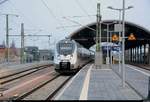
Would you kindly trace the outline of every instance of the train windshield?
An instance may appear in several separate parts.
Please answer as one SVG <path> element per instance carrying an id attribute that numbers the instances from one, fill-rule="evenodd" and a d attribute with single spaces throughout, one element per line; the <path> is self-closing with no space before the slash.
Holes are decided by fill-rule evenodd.
<path id="1" fill-rule="evenodd" d="M 71 42 L 66 43 L 64 42 L 60 42 L 62 43 L 58 43 L 57 48 L 57 52 L 61 55 L 65 55 L 72 54 L 74 50 L 74 44 Z"/>

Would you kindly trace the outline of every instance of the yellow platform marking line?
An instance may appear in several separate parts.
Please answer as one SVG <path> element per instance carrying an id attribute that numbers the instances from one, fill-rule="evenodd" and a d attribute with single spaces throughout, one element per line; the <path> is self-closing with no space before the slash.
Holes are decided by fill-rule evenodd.
<path id="1" fill-rule="evenodd" d="M 85 78 L 84 82 L 80 96 L 79 100 L 87 100 L 88 96 L 88 91 L 89 87 L 90 77 L 91 70 L 93 66 L 92 64 L 90 67 L 91 68 L 89 68 Z"/>

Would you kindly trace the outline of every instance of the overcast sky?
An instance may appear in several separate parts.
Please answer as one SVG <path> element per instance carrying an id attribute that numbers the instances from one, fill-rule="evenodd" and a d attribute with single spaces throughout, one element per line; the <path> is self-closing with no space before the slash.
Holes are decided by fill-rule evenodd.
<path id="1" fill-rule="evenodd" d="M 84 25 L 91 23 L 96 21 L 96 16 L 91 16 L 96 14 L 96 5 L 97 1 L 100 1 L 101 5 L 102 20 L 105 20 L 118 19 L 119 15 L 119 12 L 107 9 L 108 5 L 117 8 L 121 8 L 122 6 L 122 0 L 8 0 L 8 1 L 0 5 L 0 13 L 18 14 L 19 16 L 18 18 L 13 16 L 9 16 L 9 27 L 13 29 L 9 31 L 11 35 L 16 34 L 20 34 L 20 24 L 22 21 L 25 25 L 25 33 L 28 34 L 50 34 L 52 35 L 51 40 L 51 46 L 53 46 L 55 42 L 67 36 L 71 33 L 80 28 L 82 26 L 68 27 L 64 28 L 61 26 L 72 26 L 77 25 L 77 24 L 65 19 L 63 19 L 64 16 L 71 20 L 76 21 Z M 126 0 L 126 7 L 131 5 L 135 7 L 131 9 L 127 11 L 126 10 L 126 15 L 125 20 L 129 21 L 144 27 L 147 29 L 150 29 L 150 12 L 149 14 L 150 8 L 150 0 Z M 25 40 L 25 45 L 27 46 L 31 45 L 32 46 L 38 46 L 43 49 L 47 49 L 50 48 L 48 44 L 48 37 L 26 37 Z M 5 27 L 5 17 L 4 15 L 0 15 L 0 44 L 4 39 L 5 41 Z M 10 43 L 13 39 L 19 48 L 20 45 L 20 38 L 18 37 L 10 37 Z M 69 17 L 72 16 L 81 16 L 83 17 L 73 18 Z"/>

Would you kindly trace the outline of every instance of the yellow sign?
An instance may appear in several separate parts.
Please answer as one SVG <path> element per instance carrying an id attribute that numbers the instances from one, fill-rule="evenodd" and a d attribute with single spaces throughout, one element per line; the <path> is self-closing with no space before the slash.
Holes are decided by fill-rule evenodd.
<path id="1" fill-rule="evenodd" d="M 119 36 L 118 38 L 117 34 L 113 34 L 112 39 L 112 41 L 119 41 Z"/>
<path id="2" fill-rule="evenodd" d="M 136 38 L 132 32 L 128 37 L 128 40 L 136 40 Z"/>

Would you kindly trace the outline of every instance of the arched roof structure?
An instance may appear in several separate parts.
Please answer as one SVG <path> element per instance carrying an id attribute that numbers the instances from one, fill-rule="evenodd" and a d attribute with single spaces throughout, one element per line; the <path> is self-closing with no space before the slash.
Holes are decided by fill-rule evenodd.
<path id="1" fill-rule="evenodd" d="M 125 24 L 125 37 L 128 37 L 132 32 L 135 35 L 136 39 L 136 40 L 131 41 L 126 38 L 125 43 L 125 48 L 128 49 L 132 47 L 138 46 L 149 42 L 150 36 L 150 31 L 139 25 L 129 22 L 126 21 Z M 92 23 L 87 25 L 80 28 L 71 34 L 70 35 L 69 37 L 72 39 L 73 39 L 82 45 L 87 48 L 89 48 L 94 45 L 95 45 L 96 28 L 96 22 L 94 22 Z M 104 20 L 106 21 L 102 21 L 102 42 L 106 42 L 107 40 L 106 41 L 107 33 L 107 28 L 106 24 L 108 23 L 112 23 L 115 22 L 119 23 L 119 21 L 115 20 Z M 113 24 L 109 26 L 109 31 L 110 31 L 113 33 L 111 34 L 116 33 L 118 32 L 114 32 L 114 24 Z"/>

